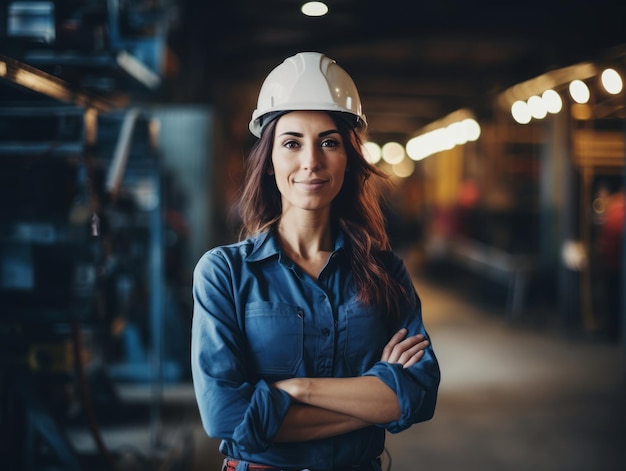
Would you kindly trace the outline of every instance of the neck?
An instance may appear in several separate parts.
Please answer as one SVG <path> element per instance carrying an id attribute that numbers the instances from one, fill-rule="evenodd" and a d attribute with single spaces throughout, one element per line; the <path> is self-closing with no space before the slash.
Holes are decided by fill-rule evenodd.
<path id="1" fill-rule="evenodd" d="M 330 219 L 327 215 L 321 217 L 320 213 L 312 213 L 301 215 L 293 218 L 293 214 L 284 213 L 278 225 L 278 234 L 280 242 L 283 248 L 291 258 L 309 260 L 317 257 L 322 253 L 326 254 L 332 251 L 333 247 Z"/>

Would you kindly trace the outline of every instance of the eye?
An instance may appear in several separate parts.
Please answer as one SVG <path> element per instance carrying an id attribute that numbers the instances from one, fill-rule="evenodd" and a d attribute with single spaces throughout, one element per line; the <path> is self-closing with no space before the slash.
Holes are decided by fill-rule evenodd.
<path id="1" fill-rule="evenodd" d="M 290 139 L 283 142 L 282 146 L 288 149 L 296 149 L 301 146 L 300 145 L 298 141 Z"/>
<path id="2" fill-rule="evenodd" d="M 322 141 L 321 144 L 322 147 L 326 147 L 333 148 L 338 147 L 340 146 L 340 142 L 335 138 L 327 138 Z"/>

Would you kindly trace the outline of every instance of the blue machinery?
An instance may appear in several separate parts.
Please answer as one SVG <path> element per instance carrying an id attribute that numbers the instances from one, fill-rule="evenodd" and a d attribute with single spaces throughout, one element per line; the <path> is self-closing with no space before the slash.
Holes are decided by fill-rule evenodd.
<path id="1" fill-rule="evenodd" d="M 149 375 L 145 374 L 146 365 L 141 365 L 144 377 L 149 378 L 153 390 L 150 417 L 153 445 L 158 447 L 163 369 L 163 308 L 164 268 L 160 170 L 156 154 L 142 138 L 149 138 L 148 121 L 136 109 L 99 118 L 104 127 L 120 129 L 112 159 L 107 158 L 106 145 L 88 144 L 77 154 L 78 147 L 67 143 L 43 153 L 41 141 L 31 145 L 5 140 L 0 150 L 3 167 L 3 202 L 0 238 L 2 276 L 0 280 L 0 321 L 5 361 L 2 366 L 3 384 L 8 385 L 0 394 L 6 404 L 18 403 L 20 413 L 12 412 L 0 428 L 23 430 L 13 435 L 16 447 L 5 452 L 20 454 L 10 459 L 21 461 L 24 469 L 38 469 L 38 444 L 43 439 L 66 469 L 81 469 L 72 447 L 55 418 L 61 408 L 49 398 L 47 389 L 65 383 L 76 385 L 82 399 L 82 408 L 103 457 L 109 455 L 98 431 L 87 371 L 94 368 L 80 359 L 84 356 L 91 357 L 93 363 L 124 362 L 123 354 L 116 357 L 109 352 L 113 340 L 110 335 L 111 325 L 126 306 L 128 287 L 138 287 L 145 283 L 145 312 L 149 313 Z M 78 117 L 77 110 L 66 106 L 39 108 L 37 116 L 48 113 L 51 121 L 68 122 Z M 1 119 L 13 119 L 24 111 L 20 109 L 3 109 Z"/>
<path id="2" fill-rule="evenodd" d="M 141 365 L 144 380 L 149 382 L 153 391 L 149 414 L 152 446 L 159 446 L 162 383 L 164 379 L 163 334 L 165 275 L 161 170 L 150 118 L 130 105 L 130 96 L 153 93 L 160 85 L 160 63 L 168 22 L 166 2 L 157 2 L 150 7 L 109 0 L 90 2 L 36 2 L 12 0 L 0 7 L 0 207 L 0 434 L 0 468 L 9 463 L 11 469 L 39 470 L 49 465 L 71 470 L 98 468 L 85 465 L 86 456 L 79 456 L 63 430 L 72 409 L 80 408 L 79 420 L 87 423 L 98 450 L 97 461 L 107 469 L 116 469 L 115 461 L 100 434 L 96 410 L 110 412 L 118 406 L 111 365 L 125 366 L 126 353 L 119 338 L 120 323 L 130 325 L 133 313 L 143 333 L 143 342 L 134 341 L 134 347 L 142 350 L 148 363 Z"/>

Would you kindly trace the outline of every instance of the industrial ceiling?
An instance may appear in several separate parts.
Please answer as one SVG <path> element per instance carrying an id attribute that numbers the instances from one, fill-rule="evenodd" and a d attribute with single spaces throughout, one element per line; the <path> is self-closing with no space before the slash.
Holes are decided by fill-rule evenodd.
<path id="1" fill-rule="evenodd" d="M 294 0 L 231 0 L 224 2 L 200 0 L 125 1 L 119 0 L 60 1 L 35 3 L 54 5 L 57 37 L 46 45 L 11 34 L 11 10 L 3 9 L 0 54 L 36 68 L 64 81 L 71 88 L 104 96 L 111 105 L 127 103 L 119 94 L 141 101 L 212 104 L 226 124 L 225 129 L 234 138 L 247 139 L 247 123 L 264 76 L 286 57 L 304 50 L 322 51 L 339 62 L 353 77 L 361 93 L 371 135 L 378 140 L 404 141 L 424 126 L 461 108 L 470 108 L 479 116 L 491 111 L 496 93 L 546 72 L 581 62 L 617 58 L 623 63 L 623 46 L 626 42 L 626 3 L 620 0 L 503 2 L 454 0 L 420 1 L 328 0 L 329 13 L 321 17 L 305 17 L 300 10 L 301 2 Z M 131 77 L 133 64 L 121 63 L 120 50 L 132 43 L 131 55 L 147 74 Z M 4 5 L 28 4 L 34 2 L 12 1 Z"/>
<path id="2" fill-rule="evenodd" d="M 189 94 L 210 94 L 227 110 L 229 105 L 243 107 L 241 121 L 248 117 L 263 77 L 286 57 L 303 50 L 321 51 L 335 59 L 352 75 L 360 90 L 373 137 L 403 141 L 418 129 L 458 109 L 469 107 L 479 115 L 490 110 L 495 94 L 519 82 L 530 79 L 547 71 L 616 54 L 626 39 L 623 21 L 626 17 L 626 3 L 618 0 L 494 2 L 485 0 L 459 0 L 417 1 L 329 0 L 329 14 L 315 18 L 305 17 L 300 11 L 300 2 L 292 0 L 236 0 L 218 4 L 195 0 L 185 0 L 181 5 L 181 23 L 172 36 L 172 43 L 184 66 L 182 82 L 190 86 L 171 93 L 184 99 Z"/>

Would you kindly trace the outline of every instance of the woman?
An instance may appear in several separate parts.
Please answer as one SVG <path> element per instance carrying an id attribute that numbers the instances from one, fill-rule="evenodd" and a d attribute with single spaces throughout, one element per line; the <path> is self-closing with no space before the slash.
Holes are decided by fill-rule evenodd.
<path id="1" fill-rule="evenodd" d="M 360 136 L 367 125 L 356 87 L 347 73 L 332 60 L 320 53 L 299 53 L 275 68 L 264 81 L 249 129 L 259 138 L 249 157 L 247 177 L 240 204 L 246 238 L 242 242 L 212 249 L 200 259 L 194 273 L 194 311 L 192 331 L 192 375 L 201 417 L 208 436 L 221 438 L 220 451 L 226 456 L 223 470 L 380 470 L 380 456 L 384 449 L 385 430 L 396 433 L 433 416 L 439 382 L 439 368 L 422 322 L 420 302 L 402 260 L 390 250 L 379 202 L 381 172 L 363 158 Z"/>

